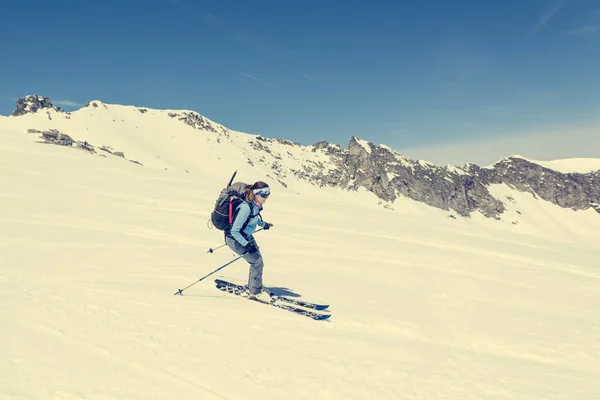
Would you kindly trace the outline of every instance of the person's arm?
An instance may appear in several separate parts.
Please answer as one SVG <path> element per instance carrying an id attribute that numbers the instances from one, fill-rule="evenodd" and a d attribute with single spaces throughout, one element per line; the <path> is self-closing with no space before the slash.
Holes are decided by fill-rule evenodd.
<path id="1" fill-rule="evenodd" d="M 233 222 L 230 232 L 231 236 L 243 246 L 245 247 L 249 242 L 244 238 L 240 232 L 245 222 L 248 218 L 250 214 L 250 208 L 248 204 L 244 202 L 238 206 L 238 211 L 236 217 Z"/>

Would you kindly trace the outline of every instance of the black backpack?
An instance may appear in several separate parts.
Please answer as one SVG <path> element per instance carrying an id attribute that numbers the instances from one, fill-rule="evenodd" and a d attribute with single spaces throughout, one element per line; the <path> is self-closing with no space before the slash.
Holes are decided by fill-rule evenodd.
<path id="1" fill-rule="evenodd" d="M 243 182 L 237 182 L 232 184 L 231 184 L 222 190 L 215 204 L 215 207 L 211 215 L 211 223 L 218 229 L 227 232 L 229 231 L 236 216 L 238 207 L 245 199 L 247 184 Z"/>

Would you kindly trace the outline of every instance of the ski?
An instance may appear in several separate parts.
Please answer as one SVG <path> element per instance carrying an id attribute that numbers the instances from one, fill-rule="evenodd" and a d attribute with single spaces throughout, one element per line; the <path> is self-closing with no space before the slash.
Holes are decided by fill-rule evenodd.
<path id="1" fill-rule="evenodd" d="M 272 302 L 268 302 L 260 300 L 254 298 L 250 298 L 243 296 L 244 292 L 246 291 L 244 286 L 237 285 L 226 282 L 228 284 L 223 284 L 215 281 L 217 289 L 226 292 L 230 293 L 242 298 L 246 298 L 257 302 L 272 306 L 292 312 L 296 314 L 305 316 L 310 318 L 314 320 L 326 320 L 332 316 L 329 314 L 322 314 L 300 308 L 291 306 L 286 304 L 277 303 L 277 299 Z"/>
<path id="2" fill-rule="evenodd" d="M 283 296 L 276 296 L 272 295 L 273 300 L 280 300 L 287 303 L 302 307 L 319 311 L 325 310 L 330 306 L 325 304 L 319 304 L 301 300 L 298 300 Z M 233 283 L 219 279 L 215 279 L 215 283 L 222 285 L 225 285 L 237 287 L 241 290 L 245 290 L 244 286 L 237 285 Z"/>

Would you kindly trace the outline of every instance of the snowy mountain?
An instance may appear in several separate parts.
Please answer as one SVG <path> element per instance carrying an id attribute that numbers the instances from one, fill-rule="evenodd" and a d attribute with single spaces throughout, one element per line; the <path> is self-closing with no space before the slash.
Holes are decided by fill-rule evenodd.
<path id="1" fill-rule="evenodd" d="M 405 159 L 384 147 L 353 139 L 348 149 L 325 143 L 305 147 L 230 130 L 191 111 L 150 109 L 93 102 L 70 114 L 37 99 L 44 106 L 23 105 L 32 112 L 0 118 L 0 378 L 0 399 L 161 399 L 413 400 L 596 399 L 600 390 L 600 270 L 599 217 L 594 209 L 574 210 L 541 197 L 563 195 L 549 191 L 561 184 L 571 203 L 582 197 L 576 189 L 594 174 L 563 174 L 515 156 L 490 167 L 441 167 Z M 273 188 L 262 215 L 273 227 L 255 234 L 265 261 L 264 282 L 274 293 L 330 305 L 328 321 L 316 321 L 279 309 L 245 300 L 215 289 L 214 277 L 244 284 L 248 278 L 248 265 L 242 259 L 199 281 L 236 257 L 223 245 L 223 233 L 206 225 L 218 193 L 236 168 L 240 181 L 268 180 Z M 475 210 L 468 217 L 449 218 L 437 189 L 460 192 L 462 182 L 469 182 L 470 211 L 495 200 L 503 204 L 502 223 Z M 387 203 L 376 196 L 405 181 L 404 194 Z M 180 297 L 172 294 L 193 283 Z M 372 173 L 385 170 L 378 181 Z"/>
<path id="2" fill-rule="evenodd" d="M 339 188 L 348 191 L 365 190 L 374 194 L 380 204 L 393 209 L 398 198 L 405 198 L 417 201 L 462 216 L 471 216 L 474 211 L 495 219 L 507 219 L 506 209 L 515 205 L 511 198 L 494 195 L 494 186 L 505 186 L 563 207 L 578 210 L 594 209 L 600 213 L 600 159 L 547 162 L 537 162 L 518 156 L 506 158 L 486 168 L 470 164 L 462 166 L 437 166 L 427 162 L 410 160 L 384 145 L 377 145 L 352 136 L 347 149 L 324 141 L 306 147 L 283 139 L 273 139 L 231 130 L 193 111 L 185 110 L 159 110 L 129 106 L 103 104 L 100 100 L 88 102 L 85 107 L 74 112 L 66 112 L 53 106 L 49 98 L 33 95 L 18 100 L 16 109 L 12 116 L 3 120 L 1 127 L 36 135 L 45 143 L 68 146 L 97 155 L 116 155 L 144 166 L 168 170 L 213 172 L 217 169 L 228 171 L 246 164 L 285 187 L 296 188 L 291 183 L 299 180 L 321 187 Z M 161 138 L 161 147 L 147 148 L 145 142 L 148 137 Z M 511 218 L 511 222 L 518 223 L 519 218 Z"/>

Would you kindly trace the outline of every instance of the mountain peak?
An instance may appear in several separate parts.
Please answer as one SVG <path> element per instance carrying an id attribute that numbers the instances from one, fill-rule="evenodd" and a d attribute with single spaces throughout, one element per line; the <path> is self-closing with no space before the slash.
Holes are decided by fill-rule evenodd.
<path id="1" fill-rule="evenodd" d="M 101 106 L 102 106 L 105 108 L 107 108 L 105 104 L 101 101 L 97 100 L 93 100 L 91 101 L 87 101 L 85 105 L 85 107 L 88 107 L 97 108 Z"/>
<path id="2" fill-rule="evenodd" d="M 65 112 L 61 107 L 54 106 L 51 101 L 48 97 L 40 96 L 35 94 L 33 95 L 28 95 L 23 98 L 17 99 L 17 107 L 11 116 L 20 116 L 29 113 L 34 113 L 42 109 L 52 109 L 59 112 Z"/>

